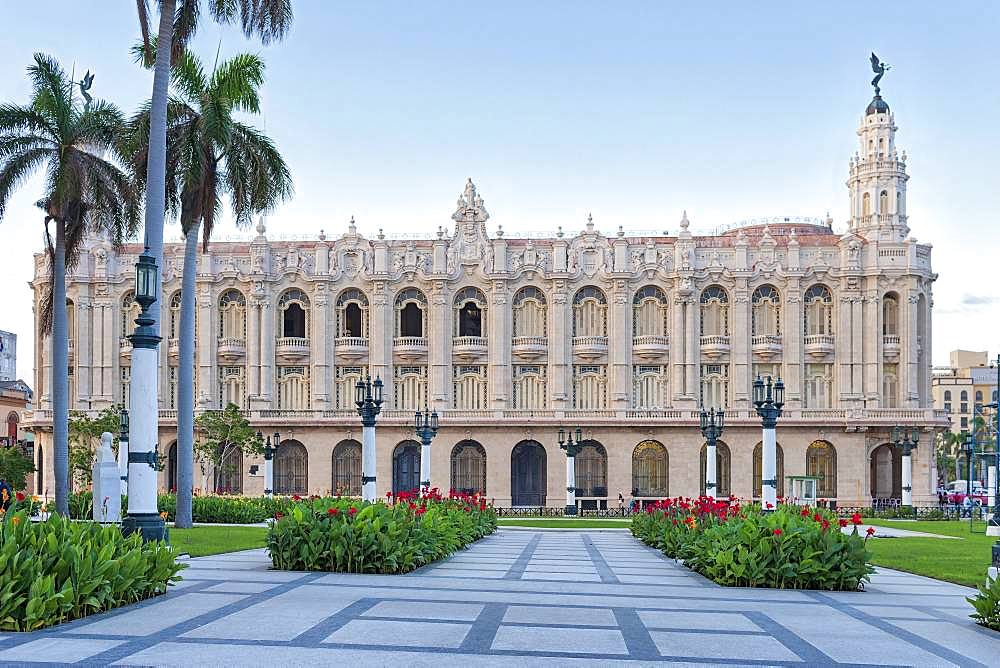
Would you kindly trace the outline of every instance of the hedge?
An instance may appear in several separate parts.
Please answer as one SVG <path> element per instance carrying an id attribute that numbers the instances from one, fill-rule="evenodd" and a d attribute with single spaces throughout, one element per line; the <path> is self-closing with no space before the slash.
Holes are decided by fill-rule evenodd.
<path id="1" fill-rule="evenodd" d="M 873 571 L 866 548 L 867 537 L 859 536 L 856 527 L 863 521 L 858 513 L 849 520 L 840 519 L 832 511 L 794 505 L 781 505 L 769 512 L 763 512 L 758 504 L 740 505 L 736 500 L 718 501 L 709 497 L 695 499 L 679 498 L 658 502 L 633 518 L 631 528 L 633 535 L 669 556 L 683 561 L 684 565 L 721 585 L 737 586 L 856 591 Z M 845 534 L 839 529 L 851 523 L 856 526 L 852 534 Z"/>

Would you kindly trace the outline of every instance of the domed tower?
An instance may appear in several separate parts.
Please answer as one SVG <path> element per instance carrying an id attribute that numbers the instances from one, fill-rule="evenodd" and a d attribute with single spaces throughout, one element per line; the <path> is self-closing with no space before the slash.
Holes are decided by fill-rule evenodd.
<path id="1" fill-rule="evenodd" d="M 857 132 L 861 149 L 851 158 L 848 184 L 851 200 L 851 230 L 870 240 L 900 241 L 906 238 L 909 232 L 906 213 L 906 153 L 897 154 L 895 143 L 896 124 L 889 106 L 880 95 L 879 81 L 889 66 L 880 62 L 872 53 L 872 66 L 877 75 L 872 82 L 876 93 L 868 106 Z"/>

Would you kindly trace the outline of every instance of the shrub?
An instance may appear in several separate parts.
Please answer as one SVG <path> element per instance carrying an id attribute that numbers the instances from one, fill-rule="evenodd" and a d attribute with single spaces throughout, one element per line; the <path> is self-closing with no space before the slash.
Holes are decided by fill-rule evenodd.
<path id="1" fill-rule="evenodd" d="M 175 563 L 173 554 L 164 543 L 143 543 L 138 534 L 125 538 L 117 526 L 108 526 L 87 522 L 73 522 L 53 513 L 46 522 L 31 522 L 28 512 L 15 506 L 5 514 L 0 526 L 0 631 L 30 631 L 131 603 L 164 593 L 169 584 L 180 579 L 177 573 L 186 566 Z"/>
<path id="2" fill-rule="evenodd" d="M 340 499 L 318 499 L 297 504 L 287 514 L 279 513 L 268 531 L 267 545 L 275 569 L 389 574 L 406 572 L 442 558 L 497 529 L 495 510 L 478 497 L 452 494 L 446 499 L 432 490 L 425 496 L 398 495 L 394 503 L 369 503 Z"/>
<path id="3" fill-rule="evenodd" d="M 24 456 L 17 447 L 0 447 L 0 482 L 5 482 L 15 491 L 20 491 L 26 488 L 26 478 L 28 474 L 34 472 L 35 468 L 30 459 Z"/>
<path id="4" fill-rule="evenodd" d="M 981 625 L 1000 632 L 1000 575 L 979 586 L 977 596 L 966 598 L 977 611 L 969 616 L 974 619 Z"/>
<path id="5" fill-rule="evenodd" d="M 846 535 L 838 529 L 847 521 L 824 509 L 782 505 L 770 512 L 763 512 L 757 504 L 742 506 L 734 500 L 720 501 L 702 496 L 698 499 L 669 499 L 655 504 L 633 518 L 631 528 L 633 535 L 667 555 L 684 561 L 685 565 L 721 585 L 736 586 L 834 590 L 857 590 L 874 569 L 868 565 L 867 541 L 856 533 Z M 851 519 L 856 526 L 861 523 L 860 514 Z"/>

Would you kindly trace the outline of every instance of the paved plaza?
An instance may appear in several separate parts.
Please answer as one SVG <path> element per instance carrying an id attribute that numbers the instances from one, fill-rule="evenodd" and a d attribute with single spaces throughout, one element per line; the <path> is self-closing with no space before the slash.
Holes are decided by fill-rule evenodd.
<path id="1" fill-rule="evenodd" d="M 666 661 L 694 665 L 857 665 L 986 666 L 1000 663 L 1000 635 L 976 626 L 968 618 L 970 589 L 894 571 L 880 571 L 864 593 L 832 593 L 720 588 L 638 542 L 624 530 L 553 531 L 502 530 L 449 559 L 404 576 L 375 576 L 271 571 L 263 549 L 190 560 L 182 584 L 158 599 L 36 633 L 0 635 L 0 665 L 74 663 L 83 665 L 394 666 L 502 666 L 553 665 L 634 666 Z"/>

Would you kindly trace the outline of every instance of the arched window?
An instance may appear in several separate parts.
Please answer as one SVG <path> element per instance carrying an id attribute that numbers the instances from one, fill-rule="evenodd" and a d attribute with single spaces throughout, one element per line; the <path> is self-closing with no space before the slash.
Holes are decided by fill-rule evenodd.
<path id="1" fill-rule="evenodd" d="M 833 445 L 826 440 L 816 440 L 811 443 L 807 449 L 806 456 L 806 475 L 818 477 L 817 488 L 817 498 L 833 499 L 837 498 L 837 454 Z"/>
<path id="2" fill-rule="evenodd" d="M 12 411 L 8 414 L 7 421 L 7 433 L 8 445 L 15 445 L 17 441 L 17 437 L 19 418 L 17 412 Z"/>
<path id="3" fill-rule="evenodd" d="M 577 497 L 607 497 L 607 454 L 603 445 L 596 441 L 584 441 L 575 459 L 575 485 Z"/>
<path id="4" fill-rule="evenodd" d="M 668 473 L 669 459 L 667 450 L 659 441 L 647 440 L 638 444 L 632 453 L 632 497 L 665 497 L 669 494 L 668 485 Z"/>
<path id="5" fill-rule="evenodd" d="M 309 300 L 306 294 L 300 289 L 294 288 L 284 292 L 278 301 L 278 308 L 281 319 L 281 337 L 307 338 Z"/>
<path id="6" fill-rule="evenodd" d="M 898 299 L 896 293 L 891 292 L 884 295 L 883 300 L 883 336 L 895 336 L 899 334 L 898 323 L 898 316 L 899 312 Z"/>
<path id="7" fill-rule="evenodd" d="M 408 440 L 400 443 L 395 447 L 392 457 L 392 490 L 394 494 L 414 492 L 420 490 L 420 444 L 415 441 Z"/>
<path id="8" fill-rule="evenodd" d="M 545 506 L 547 495 L 547 459 L 544 447 L 539 442 L 527 440 L 519 442 L 513 449 L 511 453 L 511 506 L 516 507 L 538 507 Z"/>
<path id="9" fill-rule="evenodd" d="M 66 312 L 67 334 L 70 341 L 74 341 L 77 339 L 75 329 L 76 322 L 75 321 L 75 305 L 71 299 L 66 299 Z"/>
<path id="10" fill-rule="evenodd" d="M 828 287 L 821 284 L 815 284 L 806 291 L 804 297 L 805 308 L 804 319 L 804 334 L 809 335 L 833 335 L 832 320 L 832 295 Z"/>
<path id="11" fill-rule="evenodd" d="M 335 447 L 332 454 L 333 466 L 332 490 L 335 495 L 353 497 L 361 496 L 362 490 L 362 445 L 355 440 L 343 440 Z"/>
<path id="12" fill-rule="evenodd" d="M 240 291 L 235 289 L 229 289 L 222 293 L 219 302 L 220 313 L 219 332 L 219 337 L 242 340 L 246 339 L 246 299 Z"/>
<path id="13" fill-rule="evenodd" d="M 174 339 L 179 338 L 180 332 L 180 315 L 182 304 L 182 291 L 178 290 L 171 295 L 169 302 L 169 338 Z"/>
<path id="14" fill-rule="evenodd" d="M 729 446 L 721 440 L 716 441 L 716 488 L 711 495 L 716 498 L 723 499 L 728 498 L 731 493 L 731 454 Z M 707 455 L 708 447 L 706 442 L 702 447 L 700 453 L 700 487 L 702 496 L 709 494 L 706 487 L 707 467 Z"/>
<path id="15" fill-rule="evenodd" d="M 543 409 L 547 407 L 547 367 L 543 364 L 533 364 L 529 365 L 513 365 L 512 372 L 513 379 L 512 390 L 512 398 L 513 408 L 520 410 Z"/>
<path id="16" fill-rule="evenodd" d="M 421 291 L 415 288 L 407 288 L 398 293 L 395 301 L 396 321 L 396 337 L 424 337 L 424 311 L 427 305 L 427 299 Z"/>
<path id="17" fill-rule="evenodd" d="M 175 441 L 169 445 L 167 452 L 167 491 L 171 493 L 175 493 L 177 489 L 178 454 L 177 442 Z"/>
<path id="18" fill-rule="evenodd" d="M 773 285 L 763 285 L 755 289 L 752 298 L 752 336 L 769 335 L 781 335 L 781 306 L 779 293 Z"/>
<path id="19" fill-rule="evenodd" d="M 888 408 L 894 408 L 898 407 L 898 389 L 899 385 L 898 378 L 898 366 L 895 364 L 885 364 L 883 371 L 883 407 Z"/>
<path id="20" fill-rule="evenodd" d="M 952 394 L 950 390 L 946 390 L 944 393 L 944 401 L 951 401 L 952 399 Z"/>
<path id="21" fill-rule="evenodd" d="M 277 366 L 277 373 L 277 408 L 281 410 L 308 410 L 311 404 L 310 395 L 310 379 L 308 366 Z"/>
<path id="22" fill-rule="evenodd" d="M 881 190 L 879 197 L 879 213 L 883 215 L 888 214 L 889 203 L 888 194 L 886 190 Z"/>
<path id="23" fill-rule="evenodd" d="M 666 295 L 659 287 L 649 285 L 641 288 L 636 292 L 633 301 L 633 336 L 640 336 L 652 335 L 657 336 L 666 336 L 669 330 L 667 318 L 668 314 L 667 310 L 668 302 Z"/>
<path id="24" fill-rule="evenodd" d="M 901 449 L 887 443 L 879 446 L 872 451 L 870 460 L 869 483 L 871 497 L 875 500 L 893 499 L 901 501 L 902 493 L 902 460 Z"/>
<path id="25" fill-rule="evenodd" d="M 753 494 L 754 498 L 760 498 L 762 490 L 762 442 L 758 442 L 753 451 Z M 776 477 L 777 485 L 776 489 L 778 497 L 784 497 L 786 493 L 784 486 L 784 477 L 783 450 L 780 444 L 776 444 Z"/>
<path id="26" fill-rule="evenodd" d="M 366 295 L 360 290 L 356 288 L 349 288 L 340 294 L 336 302 L 337 325 L 337 337 L 365 338 L 368 336 L 368 301 Z"/>
<path id="27" fill-rule="evenodd" d="M 487 302 L 484 294 L 477 288 L 470 286 L 457 291 L 454 302 L 455 320 L 455 336 L 462 337 L 484 337 L 484 321 Z"/>
<path id="28" fill-rule="evenodd" d="M 296 440 L 286 440 L 281 442 L 275 453 L 273 465 L 274 493 L 284 495 L 308 495 L 308 453 L 303 444 Z"/>
<path id="29" fill-rule="evenodd" d="M 134 291 L 129 290 L 124 293 L 121 302 L 121 312 L 120 335 L 123 338 L 131 335 L 134 331 L 136 326 L 135 319 L 139 317 L 141 310 L 139 303 L 134 300 Z"/>
<path id="30" fill-rule="evenodd" d="M 599 288 L 592 286 L 586 286 L 577 291 L 573 299 L 574 320 L 573 325 L 573 336 L 607 336 L 607 322 L 606 318 L 607 302 L 605 295 Z"/>
<path id="31" fill-rule="evenodd" d="M 470 440 L 462 440 L 451 451 L 451 488 L 458 492 L 468 494 L 486 494 L 486 451 L 478 442 Z"/>
<path id="32" fill-rule="evenodd" d="M 528 286 L 519 290 L 514 296 L 512 312 L 513 320 L 513 337 L 519 337 L 524 336 L 541 337 L 547 336 L 547 317 L 546 302 L 544 294 L 541 290 L 533 286 Z"/>
<path id="33" fill-rule="evenodd" d="M 975 393 L 975 402 L 978 404 L 982 402 L 983 400 L 983 392 L 978 390 Z"/>
<path id="34" fill-rule="evenodd" d="M 729 336 L 728 303 L 728 295 L 723 287 L 716 285 L 711 285 L 702 292 L 700 297 L 701 319 L 701 336 Z"/>
<path id="35" fill-rule="evenodd" d="M 868 217 L 867 216 L 871 215 L 871 198 L 870 193 L 865 192 L 862 196 L 862 216 Z"/>
<path id="36" fill-rule="evenodd" d="M 225 455 L 224 459 L 214 471 L 215 485 L 215 494 L 242 494 L 242 484 L 243 452 L 238 448 L 231 448 Z"/>

